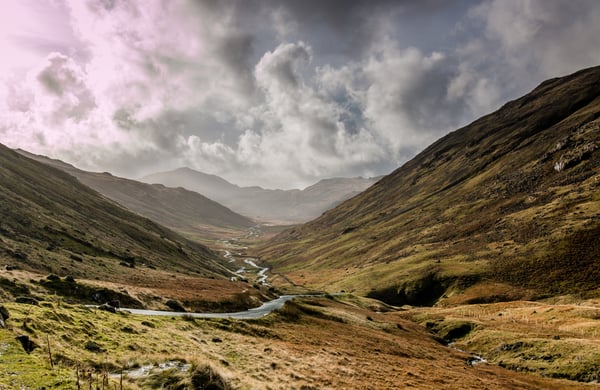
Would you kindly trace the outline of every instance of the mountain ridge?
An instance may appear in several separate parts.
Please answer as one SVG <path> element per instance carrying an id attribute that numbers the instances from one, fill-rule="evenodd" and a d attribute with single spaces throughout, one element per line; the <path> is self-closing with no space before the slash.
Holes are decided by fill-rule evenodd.
<path id="1" fill-rule="evenodd" d="M 104 280 L 117 280 L 131 278 L 138 281 L 144 277 L 120 272 L 122 266 L 145 268 L 151 274 L 155 270 L 196 274 L 203 277 L 222 279 L 228 278 L 231 272 L 216 254 L 204 246 L 190 241 L 148 219 L 131 212 L 80 183 L 76 178 L 61 170 L 28 158 L 0 144 L 0 237 L 1 241 L 0 258 L 21 269 L 38 272 L 51 272 L 89 278 L 95 276 Z"/>
<path id="2" fill-rule="evenodd" d="M 145 176 L 139 180 L 148 183 L 159 183 L 169 187 L 182 187 L 199 193 L 224 205 L 241 214 L 267 222 L 273 222 L 285 224 L 304 222 L 317 217 L 323 212 L 365 189 L 377 181 L 380 177 L 370 178 L 332 178 L 322 180 L 302 190 L 296 189 L 289 190 L 273 189 L 265 189 L 258 186 L 242 187 L 232 183 L 218 176 L 197 171 L 187 167 L 183 167 L 174 170 Z"/>
<path id="3" fill-rule="evenodd" d="M 107 172 L 101 173 L 83 171 L 70 164 L 43 156 L 32 154 L 22 150 L 17 150 L 21 154 L 35 160 L 62 170 L 77 178 L 80 182 L 132 211 L 166 226 L 183 234 L 197 239 L 218 238 L 227 230 L 242 231 L 255 225 L 255 222 L 234 212 L 212 200 L 205 197 L 198 193 L 181 188 L 169 188 L 159 184 L 148 184 L 115 176 Z"/>

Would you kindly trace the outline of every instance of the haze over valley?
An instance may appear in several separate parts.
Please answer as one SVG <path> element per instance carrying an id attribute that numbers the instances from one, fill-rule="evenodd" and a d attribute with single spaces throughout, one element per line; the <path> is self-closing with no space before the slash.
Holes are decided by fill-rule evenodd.
<path id="1" fill-rule="evenodd" d="M 240 187 L 214 175 L 209 175 L 186 168 L 181 168 L 173 171 L 153 174 L 142 178 L 142 182 L 163 184 L 170 187 L 183 187 L 203 194 L 243 214 L 264 222 L 286 224 L 306 222 L 319 216 L 325 211 L 335 206 L 345 200 L 363 191 L 376 182 L 380 178 L 334 178 L 324 179 L 301 190 L 277 190 L 265 189 L 256 186 L 250 187 Z"/>

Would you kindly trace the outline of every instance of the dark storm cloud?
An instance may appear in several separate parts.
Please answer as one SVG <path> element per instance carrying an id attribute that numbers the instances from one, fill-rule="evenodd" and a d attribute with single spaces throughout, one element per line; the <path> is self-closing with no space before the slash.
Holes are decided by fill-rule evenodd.
<path id="1" fill-rule="evenodd" d="M 331 176 L 377 175 L 391 171 L 442 135 L 534 87 L 545 78 L 554 77 L 600 63 L 600 4 L 596 1 L 523 0 L 389 1 L 346 0 L 118 1 L 92 1 L 66 0 L 53 15 L 52 25 L 63 30 L 55 45 L 47 39 L 48 33 L 32 34 L 11 31 L 4 47 L 18 43 L 27 54 L 53 50 L 20 81 L 0 74 L 7 88 L 0 88 L 2 140 L 13 146 L 64 158 L 82 166 L 132 176 L 185 165 L 223 175 L 236 183 L 295 188 Z M 21 26 L 22 22 L 0 24 L 0 33 L 9 26 Z M 40 15 L 28 29 L 47 20 Z M 19 44 L 13 37 L 27 37 Z M 7 61 L 23 53 L 15 52 Z M 24 55 L 19 65 L 30 58 Z"/>
<path id="2" fill-rule="evenodd" d="M 457 75 L 458 64 L 456 60 L 447 58 L 440 61 L 428 71 L 420 75 L 416 76 L 411 86 L 406 89 L 403 96 L 398 101 L 397 110 L 406 112 L 410 122 L 413 123 L 425 132 L 433 130 L 442 131 L 458 126 L 465 118 L 461 116 L 467 109 L 465 101 L 457 99 L 451 100 L 447 98 L 447 91 L 452 81 Z"/>
<path id="3" fill-rule="evenodd" d="M 231 71 L 239 75 L 239 79 L 243 82 L 248 93 L 252 93 L 254 89 L 254 84 L 252 74 L 253 65 L 252 61 L 254 50 L 253 44 L 254 40 L 253 36 L 246 34 L 231 34 L 224 37 L 217 48 L 217 53 L 223 61 L 224 65 L 229 67 Z"/>

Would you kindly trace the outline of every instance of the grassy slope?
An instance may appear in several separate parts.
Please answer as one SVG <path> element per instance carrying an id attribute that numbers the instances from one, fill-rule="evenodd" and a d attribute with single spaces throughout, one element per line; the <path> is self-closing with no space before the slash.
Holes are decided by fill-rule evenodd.
<path id="1" fill-rule="evenodd" d="M 216 255 L 205 247 L 188 241 L 164 227 L 130 212 L 107 200 L 66 173 L 27 158 L 5 147 L 0 144 L 0 258 L 2 263 L 15 265 L 23 269 L 115 281 L 123 280 L 142 281 L 148 273 L 162 270 L 194 274 L 201 277 L 222 278 L 230 274 Z M 136 265 L 135 269 L 123 265 Z"/>
<path id="2" fill-rule="evenodd" d="M 220 238 L 233 232 L 239 232 L 255 225 L 253 221 L 195 192 L 180 188 L 170 188 L 160 185 L 153 185 L 113 176 L 107 173 L 96 173 L 83 171 L 60 161 L 19 151 L 19 153 L 48 165 L 58 168 L 74 176 L 84 184 L 125 207 L 185 235 L 198 240 L 209 238 Z"/>
<path id="3" fill-rule="evenodd" d="M 597 300 L 576 302 L 514 302 L 455 306 L 444 308 L 416 308 L 405 312 L 404 316 L 427 327 L 448 341 L 455 341 L 456 347 L 473 352 L 486 358 L 490 363 L 515 370 L 536 373 L 547 377 L 562 378 L 586 382 L 597 382 L 600 378 L 600 341 L 599 337 L 600 325 L 600 307 Z"/>
<path id="4" fill-rule="evenodd" d="M 277 313 L 263 319 L 250 321 L 218 320 L 195 320 L 184 318 L 134 316 L 123 313 L 114 314 L 48 301 L 32 306 L 11 303 L 6 306 L 12 314 L 7 329 L 0 329 L 0 388 L 41 388 L 74 389 L 79 371 L 81 388 L 87 388 L 97 381 L 101 384 L 104 372 L 114 373 L 150 364 L 157 364 L 176 360 L 199 366 L 209 365 L 235 389 L 357 389 L 361 388 L 390 389 L 413 387 L 421 389 L 538 389 L 588 388 L 582 384 L 536 377 L 508 371 L 497 366 L 468 364 L 469 355 L 441 346 L 423 329 L 400 317 L 398 313 L 377 313 L 381 308 L 351 297 L 313 299 L 287 305 Z M 154 388 L 204 388 L 189 386 L 188 374 L 172 370 L 160 374 L 155 371 L 138 378 L 123 377 L 123 389 Z M 25 353 L 14 337 L 25 334 L 40 346 L 30 354 Z M 119 387 L 120 377 L 116 375 L 110 378 L 106 388 Z M 188 387 L 167 387 L 166 384 L 187 383 Z M 50 367 L 48 344 L 53 357 L 54 368 Z"/>
<path id="5" fill-rule="evenodd" d="M 295 282 L 333 290 L 350 289 L 395 303 L 431 304 L 441 298 L 441 302 L 463 292 L 471 286 L 495 286 L 488 292 L 483 287 L 477 299 L 493 301 L 552 294 L 587 292 L 598 287 L 600 268 L 597 239 L 600 222 L 600 120 L 600 68 L 591 68 L 563 78 L 546 81 L 529 94 L 504 106 L 500 110 L 440 139 L 413 159 L 366 191 L 313 221 L 280 234 L 257 250 L 264 259 Z M 555 163 L 566 162 L 563 170 L 555 171 Z"/>

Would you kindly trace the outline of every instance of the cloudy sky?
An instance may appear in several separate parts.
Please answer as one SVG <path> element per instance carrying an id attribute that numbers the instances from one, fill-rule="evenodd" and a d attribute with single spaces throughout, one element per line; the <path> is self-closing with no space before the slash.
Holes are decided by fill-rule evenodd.
<path id="1" fill-rule="evenodd" d="M 534 88 L 539 82 L 600 63 L 600 0 L 542 0 L 448 1 L 254 0 L 190 1 L 168 0 L 6 0 L 0 18 L 0 144 L 62 159 L 88 170 L 103 171 L 134 178 L 153 172 L 185 166 L 219 175 L 237 184 L 281 188 L 303 187 L 327 176 L 371 176 L 389 173 L 438 138 Z"/>

